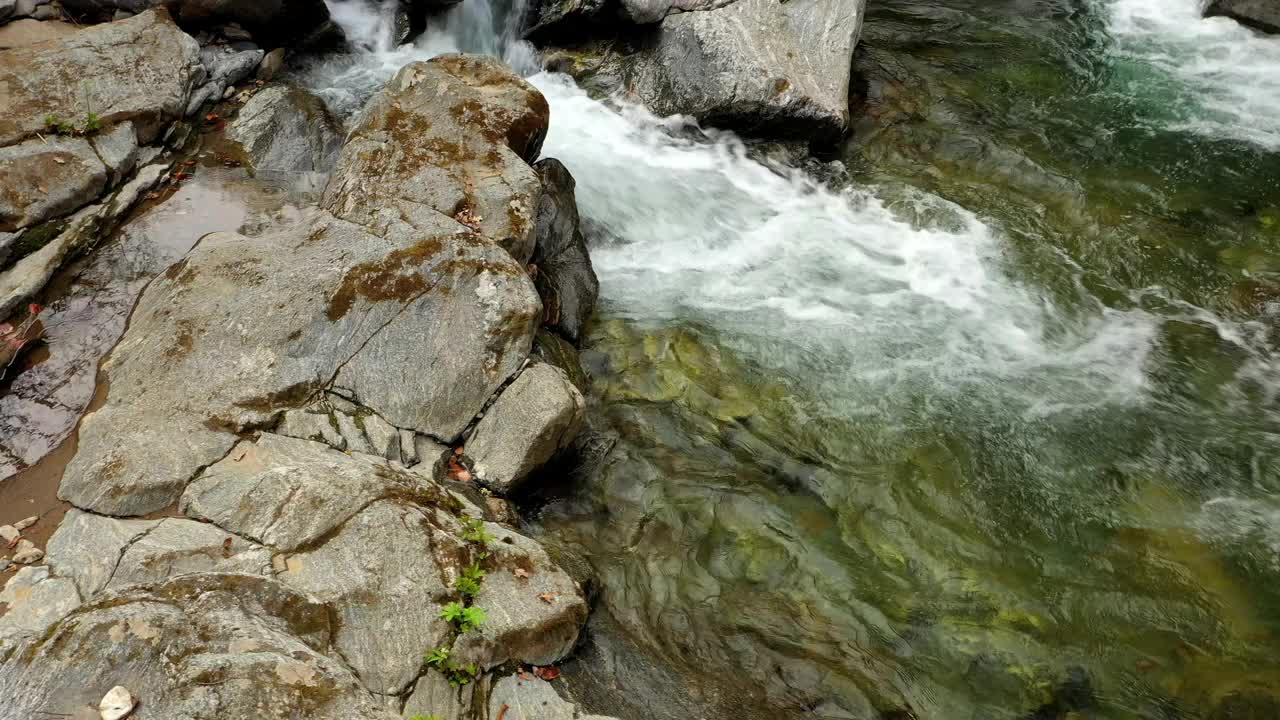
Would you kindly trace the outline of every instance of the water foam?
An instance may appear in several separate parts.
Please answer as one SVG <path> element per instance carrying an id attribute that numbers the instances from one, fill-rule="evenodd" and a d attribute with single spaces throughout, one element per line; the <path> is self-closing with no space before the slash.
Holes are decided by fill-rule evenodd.
<path id="1" fill-rule="evenodd" d="M 1173 84 L 1166 98 L 1167 127 L 1195 132 L 1210 137 L 1225 137 L 1254 143 L 1269 149 L 1280 149 L 1280 37 L 1262 35 L 1225 17 L 1203 18 L 1200 0 L 1107 0 L 1108 31 L 1115 42 L 1114 53 L 1119 57 L 1160 72 Z M 1149 95 L 1157 81 L 1148 75 L 1140 74 L 1121 81 L 1125 92 L 1137 96 Z"/>

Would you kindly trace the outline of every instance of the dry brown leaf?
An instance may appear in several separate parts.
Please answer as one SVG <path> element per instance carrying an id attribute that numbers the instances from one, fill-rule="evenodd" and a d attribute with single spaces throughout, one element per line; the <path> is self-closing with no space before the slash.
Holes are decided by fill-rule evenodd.
<path id="1" fill-rule="evenodd" d="M 544 602 L 550 604 L 554 603 L 556 597 L 556 593 L 546 592 L 538 595 L 538 598 Z"/>
<path id="2" fill-rule="evenodd" d="M 513 568 L 512 573 L 515 577 L 524 579 L 528 579 L 530 575 L 528 571 L 522 568 Z"/>
<path id="3" fill-rule="evenodd" d="M 223 541 L 222 548 L 222 554 L 224 558 L 230 558 L 232 553 L 233 537 L 228 537 Z"/>

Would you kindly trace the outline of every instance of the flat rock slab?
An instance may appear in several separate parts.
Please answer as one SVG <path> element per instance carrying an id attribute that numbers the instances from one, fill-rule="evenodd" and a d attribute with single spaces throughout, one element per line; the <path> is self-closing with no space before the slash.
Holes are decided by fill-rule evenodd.
<path id="1" fill-rule="evenodd" d="M 676 13 L 666 16 L 650 46 L 623 60 L 625 84 L 648 108 L 661 115 L 688 114 L 710 125 L 757 134 L 787 134 L 829 141 L 837 140 L 849 123 L 848 100 L 853 52 L 860 35 L 866 0 L 737 0 L 718 9 Z"/>
<path id="2" fill-rule="evenodd" d="M 13 646 L 24 640 L 40 636 L 49 627 L 76 608 L 82 599 L 71 579 L 52 576 L 47 565 L 22 568 L 11 577 L 0 592 L 0 605 L 4 606 L 5 613 L 0 618 L 0 657 L 6 646 Z"/>
<path id="3" fill-rule="evenodd" d="M 264 574 L 271 570 L 271 554 L 268 549 L 227 532 L 213 525 L 183 518 L 165 518 L 153 520 L 120 520 L 71 509 L 49 542 L 47 562 L 59 575 L 72 579 L 83 596 L 88 598 L 104 590 L 139 583 L 156 583 L 181 574 L 213 571 Z"/>
<path id="4" fill-rule="evenodd" d="M 45 118 L 49 115 L 80 126 L 90 111 L 96 113 L 105 127 L 132 120 L 142 142 L 149 142 L 168 123 L 183 116 L 189 94 L 202 70 L 197 42 L 179 29 L 163 10 L 152 10 L 122 21 L 92 26 L 49 42 L 0 51 L 0 146 L 11 145 L 45 132 Z"/>
<path id="5" fill-rule="evenodd" d="M 354 454 L 349 455 L 317 442 L 264 433 L 256 440 L 243 440 L 222 460 L 205 470 L 188 486 L 180 506 L 187 515 L 208 520 L 217 526 L 287 552 L 314 543 L 378 499 L 406 497 L 443 501 L 445 496 L 429 481 L 375 456 Z"/>
<path id="6" fill-rule="evenodd" d="M 378 705 L 344 664 L 331 658 L 329 609 L 269 578 L 247 575 L 209 573 L 185 575 L 157 585 L 141 585 L 110 592 L 76 609 L 42 636 L 0 648 L 0 695 L 12 717 L 81 717 L 86 708 L 96 708 L 105 691 L 120 684 L 143 702 L 147 716 L 209 720 L 231 717 L 388 720 L 396 716 Z"/>

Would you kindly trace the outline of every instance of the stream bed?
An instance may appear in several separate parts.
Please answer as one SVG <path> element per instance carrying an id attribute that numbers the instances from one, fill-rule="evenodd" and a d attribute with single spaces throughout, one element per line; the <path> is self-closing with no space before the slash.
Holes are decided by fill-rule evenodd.
<path id="1" fill-rule="evenodd" d="M 624 717 L 1228 719 L 1280 718 L 1280 444 L 1280 39 L 1258 36 L 1221 17 L 1202 21 L 1196 0 L 885 0 L 870 4 L 858 56 L 854 130 L 823 179 L 761 160 L 739 140 L 588 95 L 562 75 L 534 74 L 553 111 L 545 152 L 572 170 L 603 297 L 582 357 L 594 378 L 594 437 L 611 451 L 532 518 L 541 540 L 591 566 L 597 600 L 592 626 L 601 638 L 567 674 L 588 689 L 588 708 Z M 469 0 L 413 47 L 377 43 L 378 20 L 335 3 L 335 19 L 371 38 L 366 55 L 315 70 L 305 79 L 341 111 L 354 109 L 401 64 L 452 49 L 498 53 L 532 71 L 529 48 L 503 40 L 513 12 Z"/>

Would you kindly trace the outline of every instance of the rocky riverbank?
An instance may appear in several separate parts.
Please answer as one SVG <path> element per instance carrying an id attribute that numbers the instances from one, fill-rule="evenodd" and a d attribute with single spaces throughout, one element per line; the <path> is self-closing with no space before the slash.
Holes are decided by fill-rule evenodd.
<path id="1" fill-rule="evenodd" d="M 550 116 L 543 96 L 496 60 L 456 54 L 404 67 L 346 133 L 315 98 L 296 86 L 269 83 L 285 54 L 266 44 L 304 40 L 263 31 L 273 23 L 223 8 L 194 16 L 194 5 L 176 10 L 117 9 L 120 19 L 0 52 L 0 219 L 5 257 L 0 285 L 14 359 L 6 384 L 18 388 L 52 358 L 73 391 L 56 409 L 29 411 L 49 427 L 9 448 L 10 486 L 59 473 L 61 507 L 11 530 L 21 552 L 0 598 L 0 693 L 4 716 L 133 717 L 458 717 L 511 719 L 583 716 L 552 687 L 554 664 L 573 650 L 588 611 L 582 588 L 538 544 L 514 530 L 506 501 L 570 444 L 582 426 L 584 405 L 574 347 L 595 303 L 596 282 L 578 224 L 572 176 L 554 159 L 538 159 Z M 41 305 L 60 291 L 107 328 L 75 350 L 42 340 L 75 320 L 67 301 Z M 227 217 L 175 219 L 207 201 Z M 93 282 L 111 301 L 83 293 Z M 61 442 L 68 460 L 45 456 Z M 327 13 L 295 28 L 324 26 Z M 255 210 L 252 195 L 276 198 Z M 86 409 L 76 436 L 62 440 Z"/>

